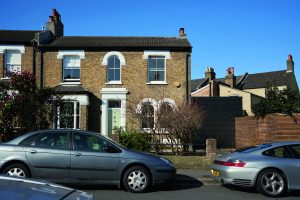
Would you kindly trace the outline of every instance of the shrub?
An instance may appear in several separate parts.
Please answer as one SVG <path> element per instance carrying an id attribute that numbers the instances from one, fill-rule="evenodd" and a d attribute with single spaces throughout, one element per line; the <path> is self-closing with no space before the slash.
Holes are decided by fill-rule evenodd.
<path id="1" fill-rule="evenodd" d="M 119 143 L 128 148 L 131 149 L 142 151 L 150 152 L 151 148 L 151 139 L 152 137 L 148 133 L 132 131 L 117 130 L 116 133 L 119 134 Z"/>

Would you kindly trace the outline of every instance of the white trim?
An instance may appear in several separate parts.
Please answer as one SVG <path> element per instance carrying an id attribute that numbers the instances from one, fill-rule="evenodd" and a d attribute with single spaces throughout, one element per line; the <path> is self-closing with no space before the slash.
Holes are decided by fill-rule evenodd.
<path id="1" fill-rule="evenodd" d="M 64 100 L 72 100 L 77 101 L 81 104 L 79 105 L 83 105 L 88 106 L 89 104 L 89 99 L 88 95 L 65 95 L 61 98 Z"/>
<path id="2" fill-rule="evenodd" d="M 141 113 L 142 109 L 142 105 L 145 103 L 149 103 L 153 106 L 154 110 L 154 116 L 155 114 L 156 113 L 158 104 L 156 100 L 151 98 L 145 98 L 141 100 L 137 106 L 136 112 L 139 113 Z"/>
<path id="3" fill-rule="evenodd" d="M 148 85 L 157 85 L 157 84 L 161 85 L 165 85 L 169 84 L 165 81 L 151 81 L 146 84 Z"/>
<path id="4" fill-rule="evenodd" d="M 172 99 L 168 98 L 164 98 L 164 99 L 158 101 L 158 110 L 162 104 L 165 103 L 169 103 L 172 108 L 174 109 L 178 109 L 178 108 L 175 101 Z"/>
<path id="5" fill-rule="evenodd" d="M 63 59 L 64 56 L 79 56 L 81 60 L 82 59 L 85 59 L 85 52 L 82 50 L 59 50 L 57 55 L 57 59 Z"/>
<path id="6" fill-rule="evenodd" d="M 126 127 L 126 101 L 128 90 L 125 88 L 103 88 L 100 90 L 100 94 L 102 94 L 102 104 L 101 109 L 102 107 L 101 126 L 101 131 L 102 135 L 107 136 L 108 136 L 108 101 L 111 100 L 121 100 L 121 126 L 124 130 Z"/>
<path id="7" fill-rule="evenodd" d="M 125 66 L 126 64 L 125 58 L 124 57 L 122 53 L 116 51 L 113 51 L 106 53 L 104 57 L 103 56 L 102 65 L 105 66 L 106 66 L 108 61 L 108 58 L 113 55 L 117 56 L 119 58 L 120 62 L 121 65 Z"/>
<path id="8" fill-rule="evenodd" d="M 106 82 L 105 85 L 122 85 L 122 82 L 120 81 L 108 81 L 110 82 Z"/>
<path id="9" fill-rule="evenodd" d="M 72 82 L 71 81 L 69 82 L 61 82 L 60 85 L 81 85 L 81 82 L 74 82 L 76 81 Z"/>
<path id="10" fill-rule="evenodd" d="M 19 53 L 25 53 L 25 46 L 23 45 L 0 45 L 0 53 L 3 53 L 1 54 L 5 53 L 6 50 L 17 50 L 21 52 Z"/>
<path id="11" fill-rule="evenodd" d="M 164 56 L 166 60 L 167 59 L 171 59 L 171 56 L 170 51 L 165 51 L 149 50 L 145 50 L 144 52 L 143 59 L 148 59 L 150 55 L 151 56 Z"/>

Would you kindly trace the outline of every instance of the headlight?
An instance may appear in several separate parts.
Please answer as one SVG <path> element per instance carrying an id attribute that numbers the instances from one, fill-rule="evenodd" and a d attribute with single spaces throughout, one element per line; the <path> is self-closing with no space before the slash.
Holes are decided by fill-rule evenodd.
<path id="1" fill-rule="evenodd" d="M 160 158 L 161 160 L 165 162 L 165 163 L 169 165 L 174 166 L 172 162 L 169 160 L 165 158 L 161 157 Z"/>

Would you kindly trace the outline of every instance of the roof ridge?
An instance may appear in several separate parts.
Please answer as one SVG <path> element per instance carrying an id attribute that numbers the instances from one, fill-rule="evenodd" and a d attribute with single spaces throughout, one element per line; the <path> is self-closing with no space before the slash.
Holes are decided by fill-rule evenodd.
<path id="1" fill-rule="evenodd" d="M 84 38 L 82 37 L 93 38 L 100 38 L 98 37 L 107 38 L 169 38 L 175 39 L 179 38 L 174 36 L 174 37 L 169 36 L 171 37 L 155 36 L 62 36 L 58 38 L 65 38 L 69 37 L 70 38 L 80 37 Z"/>
<path id="2" fill-rule="evenodd" d="M 4 29 L 0 29 L 0 31 L 11 31 L 18 32 L 16 31 L 21 32 L 42 32 L 42 30 L 10 30 Z"/>

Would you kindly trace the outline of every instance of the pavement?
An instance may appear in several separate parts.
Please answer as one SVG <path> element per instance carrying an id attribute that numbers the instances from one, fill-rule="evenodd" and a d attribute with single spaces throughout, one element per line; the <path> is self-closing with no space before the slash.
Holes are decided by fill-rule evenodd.
<path id="1" fill-rule="evenodd" d="M 174 177 L 174 181 L 175 181 L 178 183 L 191 183 L 196 181 L 199 182 L 199 181 L 204 185 L 220 185 L 220 183 L 211 178 L 210 170 L 206 170 L 184 169 L 179 169 L 178 168 L 176 177 Z"/>

